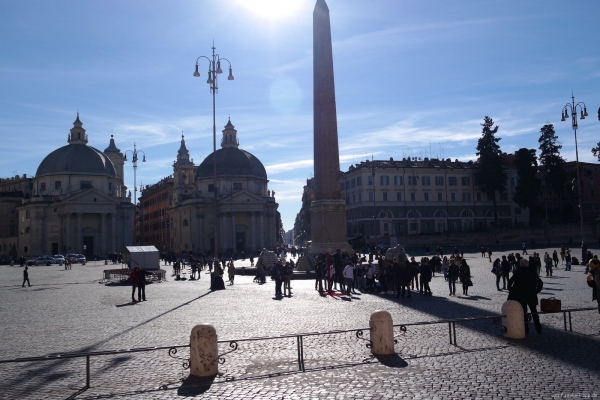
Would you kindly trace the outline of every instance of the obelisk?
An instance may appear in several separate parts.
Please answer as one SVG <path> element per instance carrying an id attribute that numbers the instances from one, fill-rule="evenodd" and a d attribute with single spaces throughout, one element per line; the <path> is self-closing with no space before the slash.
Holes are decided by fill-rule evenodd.
<path id="1" fill-rule="evenodd" d="M 311 204 L 311 240 L 310 251 L 314 254 L 328 251 L 333 252 L 337 249 L 350 250 L 350 246 L 347 241 L 346 228 L 346 206 L 341 194 L 337 123 L 332 48 L 329 10 L 325 0 L 317 0 L 313 14 L 313 69 L 314 123 L 314 176 L 313 183 L 314 199 Z"/>

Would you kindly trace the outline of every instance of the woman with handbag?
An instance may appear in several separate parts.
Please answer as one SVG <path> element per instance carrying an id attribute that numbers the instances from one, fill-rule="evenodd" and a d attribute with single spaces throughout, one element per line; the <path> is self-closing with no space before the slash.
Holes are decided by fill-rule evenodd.
<path id="1" fill-rule="evenodd" d="M 589 271 L 589 275 L 587 276 L 587 280 L 588 286 L 593 287 L 593 295 L 592 300 L 596 300 L 598 305 L 598 311 L 600 314 L 600 260 L 593 258 L 588 261 Z"/>
<path id="2" fill-rule="evenodd" d="M 461 264 L 459 270 L 459 278 L 462 284 L 463 288 L 463 294 L 467 296 L 468 296 L 468 290 L 469 286 L 472 286 L 473 284 L 471 279 L 470 268 L 465 259 L 461 259 Z"/>

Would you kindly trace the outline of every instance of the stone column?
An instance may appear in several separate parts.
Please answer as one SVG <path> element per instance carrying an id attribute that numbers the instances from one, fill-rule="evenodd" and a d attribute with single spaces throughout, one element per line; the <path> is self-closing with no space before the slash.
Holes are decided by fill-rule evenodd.
<path id="1" fill-rule="evenodd" d="M 111 245 L 112 247 L 111 252 L 115 252 L 116 253 L 117 244 L 116 239 L 116 213 L 111 213 Z"/>
<path id="2" fill-rule="evenodd" d="M 107 225 L 106 221 L 107 215 L 106 213 L 101 213 L 101 237 L 100 256 L 102 257 L 106 257 L 108 252 L 107 251 Z"/>
<path id="3" fill-rule="evenodd" d="M 372 354 L 379 355 L 388 355 L 395 354 L 394 343 L 392 318 L 389 312 L 385 311 L 377 310 L 371 314 L 370 323 L 371 332 L 370 337 L 372 346 L 371 349 Z"/>
<path id="4" fill-rule="evenodd" d="M 505 330 L 504 335 L 505 337 L 515 339 L 522 339 L 526 337 L 525 331 L 524 312 L 523 308 L 520 303 L 514 300 L 508 300 L 502 304 L 501 312 L 503 316 L 502 320 L 502 324 Z"/>
<path id="5" fill-rule="evenodd" d="M 219 219 L 219 224 L 220 222 L 219 229 L 219 237 L 220 249 L 221 251 L 225 251 L 226 247 L 226 239 L 225 241 L 226 233 L 226 215 L 222 215 Z"/>
<path id="6" fill-rule="evenodd" d="M 251 212 L 251 226 L 250 230 L 251 241 L 252 251 L 253 251 L 257 250 L 256 245 L 256 236 L 255 217 L 255 212 Z"/>
<path id="7" fill-rule="evenodd" d="M 71 253 L 73 245 L 72 244 L 72 240 L 71 235 L 72 231 L 71 222 L 71 213 L 67 213 L 65 217 L 66 217 L 66 236 L 65 234 L 66 240 L 66 245 L 67 253 Z"/>
<path id="8" fill-rule="evenodd" d="M 264 233 L 264 213 L 260 213 L 259 218 L 259 233 L 260 247 L 261 249 L 265 248 Z"/>
<path id="9" fill-rule="evenodd" d="M 233 252 L 235 252 L 237 248 L 236 237 L 236 222 L 235 213 L 232 212 L 231 217 L 231 231 L 232 248 Z"/>
<path id="10" fill-rule="evenodd" d="M 218 375 L 218 351 L 217 334 L 214 326 L 207 324 L 198 324 L 192 329 L 190 337 L 190 375 L 198 377 L 208 377 Z"/>
<path id="11" fill-rule="evenodd" d="M 82 246 L 82 217 L 83 213 L 79 212 L 78 214 L 77 212 L 77 222 L 76 241 L 75 239 L 77 250 L 73 252 L 77 254 L 82 252 L 83 251 Z"/>

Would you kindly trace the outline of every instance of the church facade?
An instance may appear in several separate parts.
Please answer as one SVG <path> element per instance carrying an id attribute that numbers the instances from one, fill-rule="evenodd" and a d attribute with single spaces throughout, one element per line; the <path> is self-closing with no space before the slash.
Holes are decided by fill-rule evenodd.
<path id="1" fill-rule="evenodd" d="M 134 206 L 131 202 L 131 196 L 126 194 L 127 189 L 124 183 L 123 167 L 125 158 L 117 147 L 112 136 L 109 145 L 103 152 L 88 145 L 88 137 L 78 114 L 68 137 L 68 144 L 50 153 L 40 164 L 32 181 L 31 196 L 18 207 L 18 255 L 31 256 L 39 254 L 81 253 L 90 259 L 95 253 L 104 256 L 111 252 L 118 252 L 132 243 L 132 231 L 134 212 Z"/>
<path id="2" fill-rule="evenodd" d="M 274 248 L 277 244 L 277 211 L 278 205 L 275 200 L 275 193 L 268 190 L 268 178 L 263 164 L 249 152 L 240 149 L 235 128 L 229 120 L 222 133 L 221 148 L 206 157 L 197 168 L 190 159 L 183 135 L 173 168 L 173 180 L 167 209 L 170 245 L 170 249 L 177 251 L 209 252 L 214 254 L 216 242 L 218 251 L 223 254 L 239 252 L 258 252 L 265 248 Z M 215 162 L 216 166 L 217 182 L 216 189 L 214 184 Z M 215 207 L 215 189 L 217 202 Z"/>

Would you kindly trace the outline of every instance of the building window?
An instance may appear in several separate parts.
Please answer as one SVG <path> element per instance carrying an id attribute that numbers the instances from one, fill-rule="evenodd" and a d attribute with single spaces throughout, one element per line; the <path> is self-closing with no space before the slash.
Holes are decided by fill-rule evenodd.
<path id="1" fill-rule="evenodd" d="M 241 183 L 233 183 L 233 187 L 232 185 L 233 191 L 241 191 L 243 188 L 243 184 Z"/>
<path id="2" fill-rule="evenodd" d="M 410 193 L 411 201 L 416 201 L 416 194 L 415 192 L 412 192 Z"/>
<path id="3" fill-rule="evenodd" d="M 418 230 L 418 223 L 416 222 L 411 222 L 409 225 L 409 230 L 412 232 L 417 232 Z"/>
<path id="4" fill-rule="evenodd" d="M 457 177 L 448 177 L 448 185 L 451 186 L 457 186 Z"/>
<path id="5" fill-rule="evenodd" d="M 463 192 L 462 195 L 462 200 L 465 201 L 469 201 L 471 200 L 470 195 L 470 193 L 468 192 Z"/>
<path id="6" fill-rule="evenodd" d="M 80 188 L 81 190 L 86 189 L 92 188 L 92 182 L 90 181 L 81 181 L 80 184 Z"/>
<path id="7" fill-rule="evenodd" d="M 389 185 L 389 176 L 385 176 L 383 175 L 381 176 L 380 177 L 380 184 L 383 185 Z"/>
<path id="8" fill-rule="evenodd" d="M 351 188 L 354 188 L 356 184 L 356 178 L 352 178 L 350 184 Z"/>
<path id="9" fill-rule="evenodd" d="M 41 183 L 40 184 L 40 192 L 44 192 L 46 189 L 46 184 L 47 183 L 43 182 Z"/>
<path id="10" fill-rule="evenodd" d="M 402 201 L 402 192 L 396 192 L 396 201 Z"/>
<path id="11" fill-rule="evenodd" d="M 346 204 L 350 204 L 350 197 L 348 194 L 346 197 Z"/>
<path id="12" fill-rule="evenodd" d="M 477 192 L 476 195 L 476 199 L 477 201 L 481 201 L 481 192 Z"/>
<path id="13" fill-rule="evenodd" d="M 443 197 L 441 192 L 438 192 L 437 195 L 437 200 L 439 201 L 443 201 Z"/>
<path id="14" fill-rule="evenodd" d="M 362 202 L 362 195 L 359 191 L 358 196 L 358 201 L 359 203 Z"/>
<path id="15" fill-rule="evenodd" d="M 373 185 L 374 177 L 373 175 L 369 175 L 368 178 L 368 185 Z"/>
<path id="16" fill-rule="evenodd" d="M 214 191 L 214 184 L 209 184 L 208 187 L 208 192 L 211 193 Z"/>
<path id="17" fill-rule="evenodd" d="M 26 210 L 25 213 L 25 219 L 28 219 L 26 220 L 30 219 L 30 210 Z"/>
<path id="18" fill-rule="evenodd" d="M 435 185 L 438 186 L 443 186 L 444 184 L 444 177 L 442 176 L 436 176 L 435 179 Z"/>
<path id="19" fill-rule="evenodd" d="M 403 176 L 394 176 L 394 184 L 398 186 L 401 185 L 403 185 Z"/>
<path id="20" fill-rule="evenodd" d="M 428 192 L 424 192 L 424 201 L 429 201 L 429 194 Z"/>
<path id="21" fill-rule="evenodd" d="M 187 227 L 189 224 L 187 219 L 184 219 L 182 225 L 182 226 Z"/>
<path id="22" fill-rule="evenodd" d="M 452 202 L 456 201 L 456 193 L 452 192 L 451 195 L 451 201 L 454 201 Z"/>
<path id="23" fill-rule="evenodd" d="M 470 186 L 470 177 L 466 177 L 464 176 L 462 177 L 461 178 L 461 182 L 462 186 Z"/>
<path id="24" fill-rule="evenodd" d="M 421 178 L 421 182 L 423 186 L 429 186 L 430 184 L 430 177 L 428 176 L 424 176 Z"/>
<path id="25" fill-rule="evenodd" d="M 60 190 L 62 186 L 61 187 L 62 183 L 61 181 L 55 181 L 54 184 L 54 189 L 56 190 Z"/>
<path id="26" fill-rule="evenodd" d="M 346 185 L 344 181 L 342 181 L 341 184 L 341 189 L 342 191 L 346 190 Z"/>
<path id="27" fill-rule="evenodd" d="M 383 192 L 382 195 L 382 200 L 385 202 L 389 201 L 388 200 L 388 194 L 387 192 Z"/>
<path id="28" fill-rule="evenodd" d="M 108 185 L 108 190 L 111 191 L 112 191 L 112 182 L 109 182 Z"/>
<path id="29" fill-rule="evenodd" d="M 362 185 L 362 179 L 360 176 L 356 178 L 356 186 L 359 187 Z"/>
<path id="30" fill-rule="evenodd" d="M 372 201 L 370 202 L 374 201 L 374 192 L 370 192 L 372 191 L 368 192 L 368 197 L 369 201 Z"/>
<path id="31" fill-rule="evenodd" d="M 417 179 L 418 177 L 414 175 L 409 175 L 408 178 L 408 185 L 413 186 L 415 186 L 417 181 Z"/>

